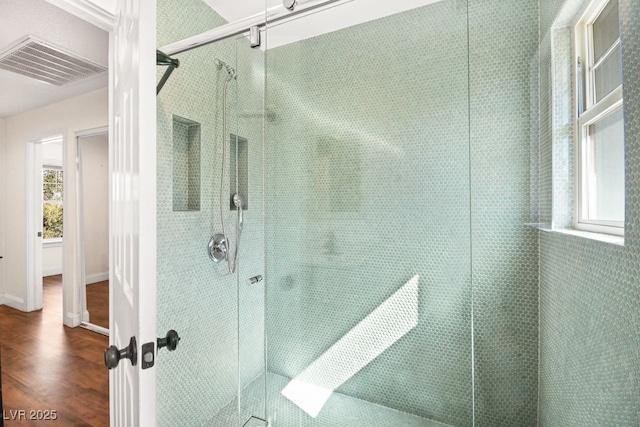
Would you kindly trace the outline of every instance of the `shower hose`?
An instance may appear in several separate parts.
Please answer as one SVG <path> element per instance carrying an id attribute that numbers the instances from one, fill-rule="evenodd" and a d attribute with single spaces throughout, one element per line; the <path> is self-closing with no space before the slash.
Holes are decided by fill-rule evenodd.
<path id="1" fill-rule="evenodd" d="M 227 88 L 230 81 L 234 79 L 235 75 L 235 70 L 227 68 L 228 76 L 225 80 L 223 91 L 223 99 L 222 148 L 222 161 L 220 187 L 220 215 L 223 235 L 225 240 L 229 246 L 226 253 L 226 257 L 229 273 L 233 274 L 236 270 L 238 263 L 238 257 L 242 227 L 242 200 L 237 194 L 234 198 L 234 203 L 237 207 L 238 213 L 236 220 L 236 244 L 233 258 L 233 262 L 229 259 L 230 245 L 225 228 L 224 215 L 225 196 L 224 187 L 224 181 L 226 169 L 226 165 L 227 127 L 226 123 L 227 119 Z"/>

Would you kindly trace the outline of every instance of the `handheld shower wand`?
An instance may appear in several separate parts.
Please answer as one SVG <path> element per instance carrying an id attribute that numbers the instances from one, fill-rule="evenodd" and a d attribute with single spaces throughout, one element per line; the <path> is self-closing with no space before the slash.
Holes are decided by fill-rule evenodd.
<path id="1" fill-rule="evenodd" d="M 237 207 L 238 211 L 238 228 L 241 232 L 242 231 L 243 227 L 243 211 L 244 201 L 243 197 L 236 193 L 233 197 L 233 202 L 236 207 Z"/>
<path id="2" fill-rule="evenodd" d="M 219 59 L 215 58 L 214 64 L 218 70 L 225 68 L 228 75 L 225 80 L 223 89 L 222 140 L 222 161 L 220 185 L 220 214 L 222 229 L 222 233 L 215 234 L 209 241 L 208 250 L 210 258 L 215 262 L 219 262 L 223 260 L 227 261 L 229 273 L 232 274 L 237 270 L 240 241 L 243 225 L 243 209 L 246 204 L 242 196 L 237 193 L 233 195 L 232 202 L 237 209 L 236 244 L 233 260 L 229 260 L 229 255 L 230 249 L 225 227 L 224 216 L 224 208 L 226 198 L 223 185 L 226 171 L 227 135 L 226 117 L 227 111 L 227 88 L 230 81 L 237 78 L 235 69 Z"/>

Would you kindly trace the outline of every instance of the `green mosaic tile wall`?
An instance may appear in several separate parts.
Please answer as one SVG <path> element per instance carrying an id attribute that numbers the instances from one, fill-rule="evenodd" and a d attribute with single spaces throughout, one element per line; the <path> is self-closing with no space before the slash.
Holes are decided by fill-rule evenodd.
<path id="1" fill-rule="evenodd" d="M 471 149 L 471 201 L 475 358 L 475 420 L 477 426 L 536 426 L 538 316 L 537 231 L 525 225 L 530 217 L 529 170 L 531 120 L 530 65 L 537 52 L 538 14 L 537 1 L 505 0 L 493 1 L 479 0 L 469 2 Z"/>
<path id="2" fill-rule="evenodd" d="M 420 274 L 418 325 L 340 387 L 337 392 L 456 426 L 472 426 L 470 217 L 469 202 L 468 65 L 466 1 L 449 0 L 267 51 L 267 104 L 276 116 L 267 123 L 267 332 L 269 371 L 292 379 L 413 276 Z M 267 405 L 273 419 L 283 418 L 288 411 L 272 401 Z M 344 353 L 344 361 L 354 356 Z"/>
<path id="3" fill-rule="evenodd" d="M 164 336 L 169 329 L 177 329 L 182 339 L 176 352 L 159 351 L 157 362 L 157 422 L 159 426 L 202 425 L 212 419 L 220 409 L 237 397 L 238 390 L 264 372 L 264 283 L 249 287 L 246 278 L 264 273 L 263 138 L 262 117 L 252 114 L 263 105 L 264 88 L 264 51 L 251 49 L 245 38 L 227 40 L 176 55 L 180 63 L 158 96 L 157 109 L 158 137 L 157 169 L 158 173 L 158 253 L 157 328 L 158 336 Z M 226 73 L 215 68 L 214 58 L 219 58 L 237 68 L 237 80 L 230 83 L 228 93 L 228 132 L 248 139 L 250 209 L 244 213 L 245 223 L 241 243 L 240 267 L 234 275 L 229 274 L 225 263 L 215 264 L 208 257 L 206 249 L 210 236 L 221 231 L 219 199 L 222 147 L 222 90 Z M 199 123 L 201 144 L 200 154 L 200 211 L 175 213 L 172 206 L 173 159 L 172 119 L 174 115 Z M 157 43 L 159 47 L 227 23 L 201 0 L 159 0 L 157 14 Z M 235 247 L 235 213 L 225 204 L 225 223 L 231 244 Z M 229 176 L 222 182 L 228 194 Z M 166 68 L 158 67 L 158 81 Z"/>
<path id="4" fill-rule="evenodd" d="M 536 221 L 551 222 L 553 204 L 551 100 L 551 38 L 548 31 L 563 2 L 541 0 L 539 35 L 537 2 L 472 0 L 467 18 L 465 2 L 449 1 L 269 51 L 267 193 L 269 310 L 267 314 L 270 371 L 292 377 L 416 272 L 421 274 L 420 325 L 341 388 L 340 392 L 459 426 L 471 424 L 470 338 L 471 276 L 473 280 L 475 343 L 475 425 L 529 426 L 537 424 L 538 232 L 524 226 L 539 203 Z M 250 260 L 238 277 L 226 276 L 212 266 L 198 242 L 219 227 L 214 217 L 219 181 L 217 169 L 203 167 L 201 213 L 171 213 L 171 113 L 202 123 L 203 159 L 219 158 L 219 108 L 211 109 L 211 100 L 220 99 L 220 78 L 209 64 L 215 56 L 259 69 L 260 57 L 236 58 L 236 40 L 184 55 L 194 66 L 177 69 L 159 98 L 158 207 L 159 243 L 158 335 L 173 327 L 182 332 L 184 353 L 161 354 L 158 360 L 160 425 L 202 424 L 234 397 L 238 382 L 246 384 L 261 371 L 262 288 L 242 288 L 243 279 L 263 271 L 262 211 L 254 211 L 243 245 Z M 540 426 L 640 424 L 639 263 L 640 203 L 638 199 L 640 176 L 640 6 L 636 0 L 620 0 L 625 94 L 627 185 L 626 247 L 540 232 Z M 158 46 L 214 27 L 223 22 L 199 1 L 159 1 Z M 231 109 L 247 120 L 234 123 L 239 134 L 259 141 L 261 126 L 250 122 L 261 88 L 248 83 L 248 92 L 231 101 Z M 381 260 L 372 256 L 380 241 L 407 242 Z M 261 200 L 262 175 L 255 171 L 252 202 Z M 204 338 L 215 344 L 214 354 L 193 346 Z M 371 39 L 382 40 L 375 50 L 354 48 Z M 532 152 L 539 162 L 533 176 L 539 187 L 530 183 Z M 254 164 L 263 164 L 262 146 L 254 152 Z M 528 145 L 538 131 L 542 145 Z M 243 327 L 238 342 L 238 314 Z"/>
<path id="5" fill-rule="evenodd" d="M 539 414 L 541 426 L 598 425 L 637 426 L 640 422 L 640 288 L 638 255 L 640 251 L 640 205 L 638 198 L 640 182 L 640 5 L 636 0 L 619 0 L 623 57 L 623 88 L 625 101 L 626 169 L 626 196 L 625 247 L 546 232 L 540 232 L 540 392 Z M 564 2 L 544 0 L 540 2 L 541 12 L 541 35 L 549 31 Z"/>
<path id="6" fill-rule="evenodd" d="M 469 45 L 471 97 L 471 207 L 476 344 L 476 422 L 480 425 L 535 425 L 537 405 L 537 232 L 525 226 L 531 215 L 529 178 L 532 122 L 531 111 L 531 63 L 537 58 L 537 3 L 476 1 L 469 4 Z M 269 365 L 271 371 L 291 377 L 314 357 L 313 349 L 305 349 L 309 354 L 281 354 L 303 340 L 281 326 L 271 327 L 287 321 L 292 329 L 297 325 L 296 314 L 276 307 L 297 299 L 317 303 L 319 296 L 304 288 L 325 285 L 321 292 L 347 298 L 353 282 L 366 281 L 367 275 L 359 270 L 326 272 L 326 266 L 316 265 L 295 250 L 306 245 L 300 236 L 325 232 L 316 240 L 331 241 L 330 236 L 341 236 L 343 225 L 329 215 L 323 218 L 315 200 L 306 204 L 310 219 L 296 219 L 286 213 L 305 202 L 303 195 L 314 182 L 305 185 L 304 180 L 313 168 L 313 147 L 305 149 L 301 141 L 314 141 L 312 127 L 299 120 L 287 130 L 273 126 L 268 136 L 269 143 L 284 145 L 287 138 L 296 141 L 298 153 L 288 154 L 285 146 L 273 155 L 282 163 L 269 163 L 269 183 L 277 194 L 294 193 L 267 205 L 278 204 L 278 208 L 268 212 L 269 221 L 286 223 L 288 228 L 283 236 L 283 227 L 271 227 L 267 229 L 270 253 L 279 249 L 288 254 L 284 259 L 297 261 L 284 267 L 270 260 L 269 278 L 278 280 L 279 290 L 269 294 Z M 404 58 L 396 51 L 398 44 L 412 47 L 414 33 L 400 32 L 404 41 L 384 49 L 388 35 L 371 23 L 348 30 L 275 50 L 269 57 L 270 75 L 287 75 L 287 85 L 267 94 L 270 105 L 278 97 L 288 101 L 282 90 L 295 90 L 291 81 L 298 73 L 303 79 L 300 90 L 323 114 L 323 125 L 332 133 L 334 121 L 325 114 L 331 110 L 357 124 L 360 115 L 369 114 L 370 126 L 387 126 L 387 132 L 393 129 L 392 121 L 377 113 L 377 95 L 383 93 L 392 113 L 399 111 L 377 70 L 368 63 L 371 57 L 349 48 L 339 48 L 341 37 L 371 36 L 364 30 L 368 25 L 376 31 L 382 52 L 394 51 L 394 58 Z M 408 346 L 395 362 L 395 370 L 409 369 L 401 385 L 384 383 L 384 364 L 371 364 L 371 381 L 359 374 L 345 392 L 379 403 L 455 425 L 467 425 L 469 420 L 459 408 L 445 405 L 447 416 L 435 410 L 431 394 L 437 395 L 443 377 L 425 378 L 410 362 L 411 358 L 426 359 Z M 420 222 L 447 212 L 431 206 L 420 220 L 393 226 L 401 234 L 408 227 L 412 236 L 439 246 L 428 235 L 435 230 Z M 326 325 L 333 312 L 320 307 L 314 328 L 303 335 L 324 336 L 328 346 L 349 324 L 332 331 Z M 420 22 L 446 22 L 433 4 L 422 10 L 424 16 L 415 11 L 392 18 Z M 436 35 L 432 35 L 419 57 L 444 58 Z M 362 311 L 363 302 L 376 291 L 368 289 L 365 295 L 356 287 L 360 299 L 351 303 L 341 301 L 342 312 Z M 349 71 L 362 71 L 354 77 L 332 76 L 331 71 L 338 69 L 335 58 L 349 57 Z M 377 195 L 365 194 L 379 199 L 389 216 L 388 185 L 377 189 Z M 436 142 L 418 160 L 429 167 L 440 147 Z M 420 336 L 437 352 L 442 339 L 451 340 L 450 335 Z M 450 180 L 441 189 L 452 192 L 451 181 L 463 178 L 467 171 L 445 171 Z M 393 276 L 393 265 L 379 263 L 374 272 L 376 277 Z M 367 99 L 367 104 L 354 106 L 340 99 L 355 96 Z M 271 181 L 278 171 L 289 170 L 291 174 L 280 184 Z M 375 24 L 414 29 L 414 25 L 382 20 Z M 448 145 L 458 136 L 451 128 L 444 128 L 449 137 L 437 140 Z M 329 70 L 312 80 L 311 74 L 324 69 L 322 61 L 331 56 Z M 414 50 L 403 65 L 423 65 Z M 455 296 L 429 291 L 429 295 L 442 297 L 446 303 L 453 303 Z M 399 402 L 377 393 L 381 385 L 390 396 L 402 396 Z M 412 93 L 419 93 L 424 80 L 413 80 Z M 355 89 L 329 97 L 336 86 Z M 448 325 L 456 319 L 439 319 L 446 331 L 456 331 Z M 428 269 L 441 268 L 446 259 L 439 256 L 437 265 L 430 261 Z M 312 308 L 305 304 L 298 312 L 307 319 Z M 436 128 L 444 123 L 422 122 L 424 129 Z M 366 260 L 369 255 L 357 253 L 359 245 L 369 248 L 364 242 L 357 246 L 355 258 Z M 408 397 L 402 386 L 421 391 Z M 462 68 L 449 65 L 447 78 L 455 78 L 451 72 Z M 390 214 L 402 219 L 406 214 L 399 209 Z M 383 232 L 388 225 L 381 222 L 375 230 Z M 454 154 L 460 162 L 464 157 L 461 149 Z M 459 388 L 454 393 L 464 397 L 466 388 Z M 360 85 L 376 88 L 375 94 L 363 89 Z M 445 374 L 447 366 L 438 365 L 438 372 Z M 307 59 L 309 52 L 321 52 L 311 59 Z M 435 206 L 451 206 L 445 199 Z M 422 258 L 410 259 L 419 267 Z M 318 99 L 308 97 L 309 93 L 318 93 Z M 412 144 L 412 138 L 405 138 L 404 144 Z M 456 209 L 465 208 L 461 201 Z M 447 22 L 447 28 L 458 28 Z M 467 339 L 463 334 L 454 339 Z M 430 99 L 439 92 L 430 92 Z"/>

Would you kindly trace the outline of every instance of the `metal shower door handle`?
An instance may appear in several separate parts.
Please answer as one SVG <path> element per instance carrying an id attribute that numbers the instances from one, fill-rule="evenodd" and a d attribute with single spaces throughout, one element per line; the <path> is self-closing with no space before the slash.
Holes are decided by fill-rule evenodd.
<path id="1" fill-rule="evenodd" d="M 166 336 L 161 338 L 157 338 L 157 346 L 158 350 L 165 347 L 170 351 L 174 351 L 177 347 L 180 340 L 181 339 L 176 331 L 172 329 L 167 332 Z"/>

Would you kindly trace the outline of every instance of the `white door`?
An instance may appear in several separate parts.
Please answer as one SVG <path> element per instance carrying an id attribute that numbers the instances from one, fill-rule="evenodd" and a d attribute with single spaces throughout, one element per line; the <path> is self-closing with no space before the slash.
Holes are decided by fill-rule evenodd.
<path id="1" fill-rule="evenodd" d="M 156 299 L 156 128 L 155 74 L 156 0 L 117 0 L 115 27 L 111 34 L 110 84 L 111 92 L 110 198 L 110 344 L 121 350 L 127 347 L 132 337 L 136 340 L 137 362 L 134 367 L 130 360 L 120 359 L 117 366 L 110 371 L 111 426 L 155 426 L 155 367 L 145 366 L 145 355 L 142 350 L 144 343 L 155 343 Z M 152 344 L 153 348 L 146 352 L 147 365 L 152 364 L 156 346 Z"/>

